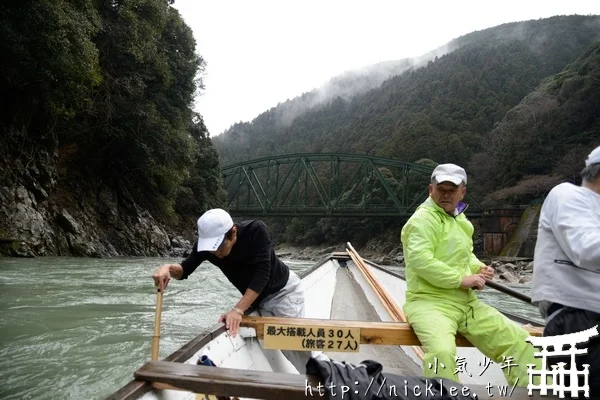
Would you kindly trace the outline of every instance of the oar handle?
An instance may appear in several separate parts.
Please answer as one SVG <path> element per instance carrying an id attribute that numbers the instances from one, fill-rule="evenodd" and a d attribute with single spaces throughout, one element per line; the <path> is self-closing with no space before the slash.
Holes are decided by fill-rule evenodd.
<path id="1" fill-rule="evenodd" d="M 163 290 L 161 283 L 157 290 L 156 309 L 155 316 L 154 331 L 152 347 L 152 360 L 158 360 L 159 347 L 160 335 L 160 330 L 162 307 Z"/>
<path id="2" fill-rule="evenodd" d="M 505 293 L 517 299 L 521 300 L 530 304 L 532 303 L 532 301 L 531 297 L 503 285 L 486 279 L 486 285 L 504 293 Z"/>

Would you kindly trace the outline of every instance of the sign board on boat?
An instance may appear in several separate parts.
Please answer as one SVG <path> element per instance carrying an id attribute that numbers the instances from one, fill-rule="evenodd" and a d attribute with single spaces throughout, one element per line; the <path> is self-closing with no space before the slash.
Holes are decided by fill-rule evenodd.
<path id="1" fill-rule="evenodd" d="M 358 328 L 307 326 L 302 326 L 279 324 L 272 324 L 264 323 L 264 347 L 267 349 L 274 349 L 308 351 L 349 352 L 358 352 L 360 348 L 360 329 Z"/>

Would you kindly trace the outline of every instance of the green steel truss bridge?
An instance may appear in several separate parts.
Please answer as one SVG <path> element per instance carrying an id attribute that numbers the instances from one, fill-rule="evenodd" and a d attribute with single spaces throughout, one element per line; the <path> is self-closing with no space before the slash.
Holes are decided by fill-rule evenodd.
<path id="1" fill-rule="evenodd" d="M 359 155 L 327 153 L 323 154 L 294 154 L 262 158 L 230 165 L 222 169 L 223 182 L 227 195 L 228 211 L 235 216 L 267 216 L 364 217 L 409 217 L 427 196 L 432 168 L 398 160 Z M 465 201 L 470 204 L 466 214 L 471 217 L 482 216 L 483 209 L 467 194 Z"/>

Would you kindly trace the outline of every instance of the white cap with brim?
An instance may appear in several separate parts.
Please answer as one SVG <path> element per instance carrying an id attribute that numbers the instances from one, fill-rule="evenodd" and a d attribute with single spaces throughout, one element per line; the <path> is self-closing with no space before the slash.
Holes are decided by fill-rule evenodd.
<path id="1" fill-rule="evenodd" d="M 447 181 L 459 186 L 462 182 L 466 185 L 467 181 L 467 177 L 466 173 L 464 169 L 454 164 L 439 164 L 434 170 L 431 176 L 432 181 L 433 179 L 438 184 Z"/>
<path id="2" fill-rule="evenodd" d="M 591 164 L 595 164 L 600 163 L 600 146 L 598 146 L 589 154 L 587 159 L 585 163 L 586 167 L 590 166 Z"/>
<path id="3" fill-rule="evenodd" d="M 216 251 L 224 240 L 224 236 L 233 226 L 233 221 L 230 215 L 225 210 L 217 208 L 218 209 L 212 209 L 204 213 L 197 221 L 198 231 L 198 238 L 197 251 Z"/>

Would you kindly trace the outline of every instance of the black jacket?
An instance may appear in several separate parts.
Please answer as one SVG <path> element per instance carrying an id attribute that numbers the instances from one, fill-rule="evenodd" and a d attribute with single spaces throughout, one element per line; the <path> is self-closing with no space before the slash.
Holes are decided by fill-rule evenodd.
<path id="1" fill-rule="evenodd" d="M 219 268 L 232 284 L 243 294 L 249 288 L 260 294 L 253 306 L 258 305 L 266 297 L 281 290 L 287 283 L 289 276 L 289 268 L 276 256 L 272 239 L 264 222 L 257 220 L 249 220 L 236 223 L 237 229 L 237 239 L 228 256 L 220 259 L 207 251 L 197 251 L 197 242 L 195 243 L 191 254 L 181 262 L 183 273 L 182 279 L 187 279 L 203 261 L 208 261 Z"/>

